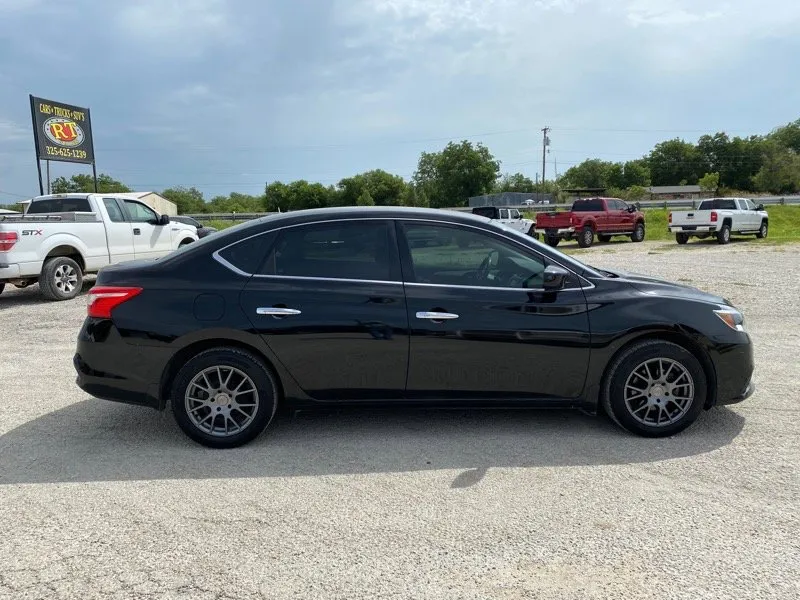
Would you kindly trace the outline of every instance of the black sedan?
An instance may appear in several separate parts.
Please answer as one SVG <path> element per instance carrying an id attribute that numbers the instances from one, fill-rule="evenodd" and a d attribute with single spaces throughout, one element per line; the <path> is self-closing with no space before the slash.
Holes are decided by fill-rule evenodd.
<path id="1" fill-rule="evenodd" d="M 234 227 L 187 246 L 159 260 L 124 263 L 102 269 L 93 288 L 74 359 L 79 387 L 100 398 L 165 409 L 168 402 L 182 430 L 195 441 L 211 447 L 234 447 L 252 440 L 270 423 L 278 406 L 308 408 L 342 403 L 493 407 L 559 407 L 606 413 L 623 428 L 644 436 L 669 436 L 689 426 L 705 408 L 742 401 L 752 394 L 753 353 L 741 313 L 723 298 L 653 278 L 592 268 L 520 233 L 480 217 L 449 211 L 391 208 L 335 208 L 277 214 Z M 408 243 L 430 238 L 444 241 L 436 245 Z"/>
<path id="2" fill-rule="evenodd" d="M 174 216 L 170 217 L 171 221 L 179 222 L 196 227 L 198 238 L 202 239 L 218 230 L 214 227 L 204 225 L 192 217 L 182 215 L 180 216 Z"/>

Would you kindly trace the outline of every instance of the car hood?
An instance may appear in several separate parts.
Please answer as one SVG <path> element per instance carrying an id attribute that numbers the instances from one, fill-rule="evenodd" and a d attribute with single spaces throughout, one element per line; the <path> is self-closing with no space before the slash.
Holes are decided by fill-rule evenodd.
<path id="1" fill-rule="evenodd" d="M 608 269 L 601 270 L 612 274 L 613 280 L 627 283 L 641 292 L 654 295 L 695 300 L 715 304 L 731 305 L 730 301 L 720 296 L 705 292 L 694 287 L 681 284 L 658 278 L 640 274 Z"/>

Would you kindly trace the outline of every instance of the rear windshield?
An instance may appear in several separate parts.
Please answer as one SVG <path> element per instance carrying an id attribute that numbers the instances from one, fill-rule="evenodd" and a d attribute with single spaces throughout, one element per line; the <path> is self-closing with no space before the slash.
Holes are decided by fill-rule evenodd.
<path id="1" fill-rule="evenodd" d="M 496 213 L 497 208 L 493 207 L 477 207 L 472 209 L 472 214 L 483 216 L 488 218 L 492 218 Z"/>
<path id="2" fill-rule="evenodd" d="M 92 212 L 88 198 L 51 198 L 31 202 L 26 214 L 38 214 L 64 212 Z"/>
<path id="3" fill-rule="evenodd" d="M 601 199 L 587 199 L 585 200 L 578 200 L 573 203 L 571 211 L 576 212 L 604 211 L 603 203 Z"/>
<path id="4" fill-rule="evenodd" d="M 732 199 L 717 199 L 713 200 L 707 200 L 702 202 L 699 206 L 698 210 L 736 210 L 736 202 Z"/>

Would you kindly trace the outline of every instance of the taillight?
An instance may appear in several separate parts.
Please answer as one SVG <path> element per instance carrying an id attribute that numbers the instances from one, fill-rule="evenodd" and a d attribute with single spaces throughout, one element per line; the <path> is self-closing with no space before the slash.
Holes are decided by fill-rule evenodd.
<path id="1" fill-rule="evenodd" d="M 718 214 L 714 211 L 712 211 L 710 215 L 710 218 L 711 222 L 717 222 L 718 218 Z"/>
<path id="2" fill-rule="evenodd" d="M 671 211 L 668 215 L 668 221 L 671 225 L 672 221 L 672 215 Z"/>
<path id="3" fill-rule="evenodd" d="M 18 241 L 18 234 L 15 232 L 0 232 L 0 252 L 7 252 L 11 250 Z"/>
<path id="4" fill-rule="evenodd" d="M 141 293 L 143 288 L 133 287 L 96 286 L 89 291 L 87 311 L 89 317 L 102 318 L 111 318 L 111 313 L 113 309 Z"/>

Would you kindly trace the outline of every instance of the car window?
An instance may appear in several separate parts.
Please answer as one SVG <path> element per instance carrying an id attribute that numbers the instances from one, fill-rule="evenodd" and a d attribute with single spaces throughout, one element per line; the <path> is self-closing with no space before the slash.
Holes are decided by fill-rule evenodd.
<path id="1" fill-rule="evenodd" d="M 91 212 L 91 207 L 88 198 L 48 198 L 50 199 L 38 200 L 31 203 L 26 214 L 38 214 L 62 212 Z"/>
<path id="2" fill-rule="evenodd" d="M 510 217 L 513 219 L 520 217 L 520 213 L 519 210 L 515 209 L 512 209 L 510 212 Z"/>
<path id="3" fill-rule="evenodd" d="M 269 252 L 277 238 L 277 233 L 271 232 L 265 234 L 253 236 L 227 247 L 222 249 L 218 253 L 220 257 L 241 271 L 248 274 L 254 274 L 263 272 L 261 268 L 267 254 Z"/>
<path id="4" fill-rule="evenodd" d="M 489 218 L 494 218 L 496 211 L 494 207 L 476 207 L 472 209 L 472 214 L 483 216 Z"/>
<path id="5" fill-rule="evenodd" d="M 399 260 L 397 256 L 396 247 L 391 238 L 388 222 L 376 221 L 342 221 L 295 227 L 284 229 L 269 256 L 263 272 L 268 275 L 385 281 L 400 281 Z"/>
<path id="6" fill-rule="evenodd" d="M 433 224 L 403 223 L 403 231 L 409 246 L 412 272 L 410 279 L 417 283 L 515 288 L 543 288 L 542 275 L 546 265 L 544 258 L 532 252 L 528 253 L 513 244 L 481 231 L 456 226 Z"/>
<path id="7" fill-rule="evenodd" d="M 106 210 L 108 213 L 110 221 L 115 222 L 124 222 L 125 220 L 124 216 L 116 200 L 112 198 L 104 198 L 103 200 Z"/>
<path id="8" fill-rule="evenodd" d="M 499 218 L 502 219 L 508 219 L 508 210 L 506 209 L 500 209 L 499 214 Z"/>
<path id="9" fill-rule="evenodd" d="M 716 199 L 714 200 L 706 200 L 700 203 L 698 210 L 736 210 L 736 202 L 732 199 Z"/>
<path id="10" fill-rule="evenodd" d="M 142 203 L 135 201 L 126 199 L 124 202 L 131 219 L 133 222 L 144 223 L 157 219 L 157 213 Z"/>
<path id="11" fill-rule="evenodd" d="M 613 202 L 614 210 L 626 211 L 628 207 L 626 203 L 624 201 L 618 200 L 614 200 Z"/>
<path id="12" fill-rule="evenodd" d="M 577 200 L 573 203 L 571 211 L 575 212 L 598 212 L 604 210 L 602 199 L 586 199 L 584 200 Z"/>
<path id="13" fill-rule="evenodd" d="M 756 206 L 755 208 L 755 203 L 748 199 L 745 200 L 746 209 L 749 210 L 755 210 Z"/>

